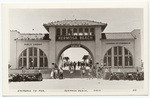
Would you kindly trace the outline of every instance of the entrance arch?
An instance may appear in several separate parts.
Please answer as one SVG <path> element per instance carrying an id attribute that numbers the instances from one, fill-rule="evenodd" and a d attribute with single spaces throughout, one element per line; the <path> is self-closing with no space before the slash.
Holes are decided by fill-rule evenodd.
<path id="1" fill-rule="evenodd" d="M 63 52 L 69 48 L 74 47 L 80 47 L 84 49 L 88 52 L 89 52 L 90 55 L 92 59 L 92 65 L 94 65 L 94 56 L 90 49 L 85 46 L 86 45 L 78 44 L 70 44 L 66 46 L 59 51 L 56 62 L 57 64 L 58 65 L 60 58 Z"/>

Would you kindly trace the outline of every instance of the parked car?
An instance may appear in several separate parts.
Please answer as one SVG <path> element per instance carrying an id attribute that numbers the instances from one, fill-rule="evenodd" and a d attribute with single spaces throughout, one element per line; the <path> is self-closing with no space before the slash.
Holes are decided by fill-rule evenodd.
<path id="1" fill-rule="evenodd" d="M 43 79 L 42 74 L 40 73 L 29 73 L 27 74 L 9 74 L 9 82 L 16 82 L 19 81 L 17 82 L 24 81 L 42 81 Z"/>

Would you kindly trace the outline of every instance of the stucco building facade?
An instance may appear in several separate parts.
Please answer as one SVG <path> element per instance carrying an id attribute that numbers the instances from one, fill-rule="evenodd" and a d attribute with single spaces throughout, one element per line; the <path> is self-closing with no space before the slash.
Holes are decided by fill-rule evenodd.
<path id="1" fill-rule="evenodd" d="M 126 72 L 131 71 L 136 71 L 137 66 L 141 66 L 141 41 L 140 34 L 141 34 L 140 30 L 136 29 L 130 32 L 116 32 L 104 33 L 105 28 L 108 27 L 106 23 L 97 22 L 88 20 L 61 20 L 63 21 L 58 21 L 52 22 L 45 24 L 43 24 L 44 28 L 49 32 L 45 34 L 20 33 L 19 31 L 15 30 L 11 30 L 10 33 L 10 62 L 9 62 L 11 66 L 10 69 L 14 71 L 18 71 L 23 67 L 27 70 L 36 70 L 40 68 L 42 70 L 46 70 L 50 69 L 54 67 L 53 64 L 54 64 L 58 65 L 61 54 L 67 49 L 71 47 L 81 47 L 87 50 L 89 53 L 92 59 L 93 66 L 97 66 L 102 65 L 106 67 L 111 67 L 114 72 L 119 67 L 122 71 Z"/>

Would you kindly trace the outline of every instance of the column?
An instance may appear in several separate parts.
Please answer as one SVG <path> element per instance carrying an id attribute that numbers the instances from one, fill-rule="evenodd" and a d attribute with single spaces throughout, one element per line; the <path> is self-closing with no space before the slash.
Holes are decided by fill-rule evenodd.
<path id="1" fill-rule="evenodd" d="M 29 69 L 29 48 L 27 48 L 27 69 Z"/>
<path id="2" fill-rule="evenodd" d="M 85 36 L 85 28 L 83 26 L 82 30 L 83 28 L 83 36 Z"/>
<path id="3" fill-rule="evenodd" d="M 68 28 L 66 28 L 66 35 L 68 36 L 69 35 L 68 32 Z"/>
<path id="4" fill-rule="evenodd" d="M 74 33 L 74 29 L 76 28 L 72 28 L 72 33 L 73 37 L 75 34 Z"/>
<path id="5" fill-rule="evenodd" d="M 124 69 L 125 65 L 125 56 L 124 51 L 124 47 L 122 47 L 122 66 Z"/>
<path id="6" fill-rule="evenodd" d="M 82 34 L 84 37 L 84 28 L 82 26 Z"/>
<path id="7" fill-rule="evenodd" d="M 79 28 L 75 28 L 77 29 L 77 36 L 79 36 Z"/>
<path id="8" fill-rule="evenodd" d="M 72 36 L 72 28 L 68 28 L 70 29 L 70 36 Z"/>
<path id="9" fill-rule="evenodd" d="M 40 68 L 39 64 L 40 66 L 40 63 L 39 56 L 40 58 L 39 53 L 39 48 L 37 48 L 37 68 Z"/>
<path id="10" fill-rule="evenodd" d="M 111 59 L 112 57 L 112 62 L 111 63 L 113 64 L 111 65 L 113 69 L 114 67 L 114 48 L 112 46 L 111 52 L 112 54 Z"/>
<path id="11" fill-rule="evenodd" d="M 62 28 L 60 28 L 60 34 L 62 37 Z"/>
<path id="12" fill-rule="evenodd" d="M 90 35 L 90 31 L 89 27 L 87 27 L 88 31 L 88 37 Z"/>

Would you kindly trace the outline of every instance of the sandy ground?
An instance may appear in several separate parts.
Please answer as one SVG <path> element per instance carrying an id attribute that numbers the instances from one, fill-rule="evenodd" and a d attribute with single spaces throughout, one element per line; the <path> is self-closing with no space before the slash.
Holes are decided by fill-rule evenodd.
<path id="1" fill-rule="evenodd" d="M 121 80 L 113 80 L 111 81 L 107 80 L 89 79 L 91 80 L 87 79 L 65 79 L 61 80 L 57 79 L 44 79 L 43 81 L 39 82 L 40 81 L 28 82 L 13 82 L 9 83 L 9 88 L 12 89 L 142 89 L 144 84 L 144 81 L 137 81 L 133 80 L 135 81 Z"/>

